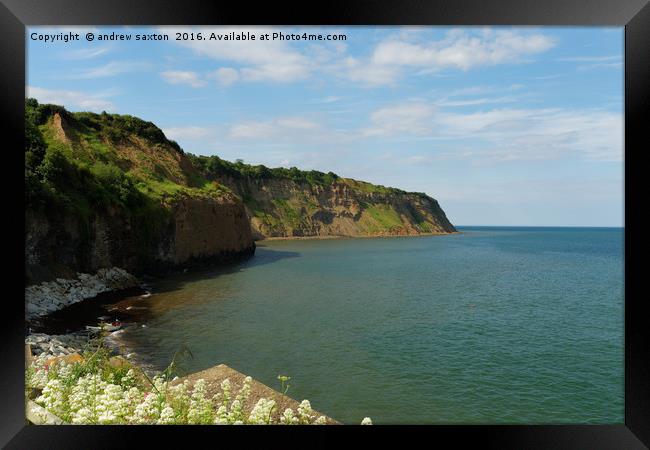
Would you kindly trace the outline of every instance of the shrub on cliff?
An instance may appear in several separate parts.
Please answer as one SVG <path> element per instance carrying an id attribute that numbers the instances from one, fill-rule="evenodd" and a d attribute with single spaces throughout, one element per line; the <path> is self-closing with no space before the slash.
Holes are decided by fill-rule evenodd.
<path id="1" fill-rule="evenodd" d="M 121 207 L 128 213 L 135 213 L 147 204 L 147 200 L 137 187 L 134 179 L 112 163 L 99 161 L 90 164 L 73 156 L 63 145 L 47 145 L 39 126 L 44 124 L 50 116 L 56 112 L 67 118 L 71 123 L 82 122 L 87 126 L 119 134 L 133 131 L 149 136 L 160 141 L 165 139 L 161 131 L 152 124 L 130 116 L 119 116 L 106 114 L 76 113 L 72 115 L 57 105 L 43 105 L 32 99 L 27 99 L 25 117 L 25 177 L 27 206 L 39 209 L 47 207 L 55 210 L 62 207 L 81 216 L 87 216 L 91 210 L 105 210 L 111 207 Z M 104 127 L 102 123 L 109 123 L 118 125 Z"/>
<path id="2" fill-rule="evenodd" d="M 226 176 L 238 179 L 246 178 L 255 179 L 268 179 L 289 180 L 299 183 L 305 183 L 311 185 L 329 186 L 339 179 L 338 175 L 332 172 L 324 173 L 316 170 L 306 171 L 301 170 L 295 167 L 287 168 L 269 168 L 263 165 L 255 165 L 245 164 L 242 160 L 238 160 L 234 163 L 222 159 L 217 156 L 199 156 L 191 154 L 187 154 L 194 165 L 205 174 L 205 176 L 211 179 L 215 179 Z"/>

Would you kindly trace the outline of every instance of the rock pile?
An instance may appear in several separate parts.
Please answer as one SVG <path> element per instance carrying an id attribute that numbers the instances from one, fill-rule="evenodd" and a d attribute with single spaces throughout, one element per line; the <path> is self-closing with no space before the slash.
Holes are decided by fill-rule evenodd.
<path id="1" fill-rule="evenodd" d="M 84 334 L 49 335 L 42 333 L 35 333 L 25 337 L 25 344 L 29 344 L 33 355 L 37 356 L 43 354 L 54 356 L 63 356 L 81 352 L 88 343 L 88 336 Z"/>
<path id="2" fill-rule="evenodd" d="M 117 267 L 99 269 L 95 275 L 80 273 L 76 279 L 65 279 L 59 278 L 54 281 L 46 282 L 25 288 L 26 314 L 27 319 L 43 316 L 85 299 L 92 298 L 103 292 L 129 288 L 138 285 L 138 279 L 126 271 Z"/>

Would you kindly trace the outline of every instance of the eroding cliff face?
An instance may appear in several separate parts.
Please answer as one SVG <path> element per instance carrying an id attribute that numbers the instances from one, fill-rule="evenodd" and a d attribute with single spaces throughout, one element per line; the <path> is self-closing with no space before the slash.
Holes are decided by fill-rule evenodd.
<path id="1" fill-rule="evenodd" d="M 290 180 L 240 178 L 222 177 L 217 180 L 238 194 L 245 203 L 255 238 L 303 236 L 365 236 L 439 234 L 456 232 L 436 200 L 422 194 L 389 191 L 381 192 L 364 192 L 362 185 L 355 186 L 353 180 L 342 180 L 326 186 L 297 183 Z"/>
<path id="2" fill-rule="evenodd" d="M 93 273 L 100 269 L 117 266 L 136 274 L 155 274 L 194 265 L 232 261 L 253 255 L 255 247 L 244 205 L 232 195 L 221 198 L 185 198 L 171 204 L 168 218 L 157 223 L 155 228 L 147 230 L 118 210 L 108 213 L 96 213 L 90 219 L 84 220 L 67 215 L 49 216 L 30 210 L 26 211 L 25 251 L 27 284 L 37 283 L 61 277 L 70 278 L 81 272 Z"/>
<path id="3" fill-rule="evenodd" d="M 173 208 L 174 228 L 173 240 L 168 248 L 169 252 L 163 255 L 163 260 L 170 261 L 175 264 L 181 264 L 191 260 L 214 257 L 215 255 L 232 256 L 252 252 L 254 245 L 251 230 L 243 203 L 231 196 L 219 199 L 209 198 L 188 198 L 175 204 Z"/>

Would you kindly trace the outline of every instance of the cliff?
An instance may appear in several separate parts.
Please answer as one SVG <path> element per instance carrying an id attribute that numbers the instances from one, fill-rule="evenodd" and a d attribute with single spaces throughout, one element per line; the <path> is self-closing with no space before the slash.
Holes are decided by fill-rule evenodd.
<path id="1" fill-rule="evenodd" d="M 154 273 L 197 264 L 231 261 L 252 255 L 255 248 L 254 240 L 269 237 L 326 236 L 366 236 L 442 234 L 456 231 L 435 199 L 421 193 L 413 193 L 341 177 L 331 172 L 303 171 L 296 168 L 269 168 L 225 161 L 216 156 L 198 156 L 186 153 L 153 124 L 128 115 L 73 113 L 60 106 L 43 104 L 29 98 L 26 102 L 25 191 L 25 251 L 27 284 L 74 276 L 79 272 L 94 272 L 103 268 L 119 267 L 134 273 Z"/>
<path id="2" fill-rule="evenodd" d="M 233 164 L 215 157 L 191 156 L 195 166 L 201 169 L 204 176 L 228 187 L 244 201 L 255 238 L 277 237 L 330 236 L 375 236 L 437 234 L 456 232 L 436 200 L 422 193 L 411 193 L 395 189 L 315 171 L 307 172 L 294 169 L 269 169 L 263 166 L 250 166 L 240 162 Z"/>
<path id="3" fill-rule="evenodd" d="M 175 142 L 167 140 L 162 132 L 152 124 L 129 116 L 69 112 L 55 105 L 41 105 L 29 99 L 26 110 L 25 182 L 26 186 L 25 236 L 26 282 L 30 284 L 60 278 L 73 278 L 77 272 L 91 273 L 103 268 L 120 267 L 136 274 L 161 272 L 207 262 L 217 263 L 251 256 L 255 248 L 245 208 L 240 199 L 224 186 L 201 177 Z"/>

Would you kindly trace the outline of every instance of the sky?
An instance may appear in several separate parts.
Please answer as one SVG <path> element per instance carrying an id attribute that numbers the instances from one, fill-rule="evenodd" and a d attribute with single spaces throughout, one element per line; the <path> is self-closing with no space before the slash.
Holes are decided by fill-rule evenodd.
<path id="1" fill-rule="evenodd" d="M 587 226 L 623 226 L 623 54 L 623 27 L 356 27 L 247 28 L 243 27 L 29 27 L 27 31 L 27 95 L 45 103 L 61 104 L 69 110 L 129 114 L 154 123 L 188 152 L 274 167 L 280 166 L 323 171 L 409 191 L 424 192 L 437 199 L 454 225 Z M 113 33 L 131 35 L 130 41 L 103 40 L 99 37 Z M 223 40 L 230 33 L 254 35 L 256 40 Z M 64 42 L 60 34 L 78 33 L 81 40 Z M 168 36 L 169 40 L 136 40 L 136 36 Z M 302 39 L 304 33 L 323 36 L 323 40 Z M 301 40 L 274 37 L 300 34 Z M 187 40 L 176 40 L 177 33 L 187 33 Z"/>

